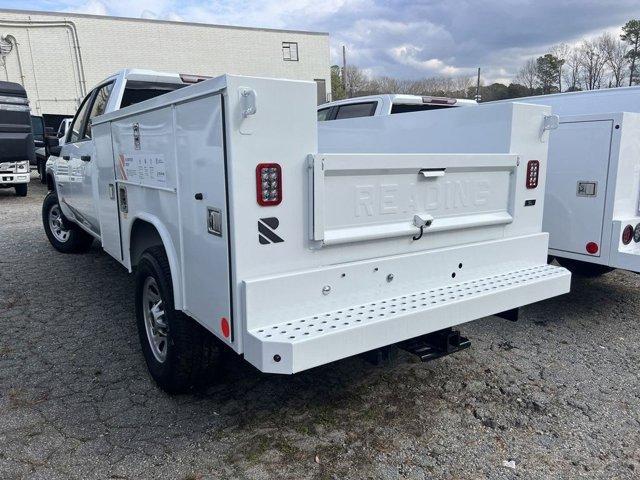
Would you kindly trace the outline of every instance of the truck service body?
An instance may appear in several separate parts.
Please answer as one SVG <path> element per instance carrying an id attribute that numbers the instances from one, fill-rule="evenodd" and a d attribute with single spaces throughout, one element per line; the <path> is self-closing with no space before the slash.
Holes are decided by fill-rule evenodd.
<path id="1" fill-rule="evenodd" d="M 401 342 L 567 292 L 571 276 L 564 268 L 546 265 L 547 235 L 540 232 L 545 177 L 535 189 L 526 189 L 528 161 L 535 158 L 543 170 L 547 152 L 536 133 L 545 109 L 537 106 L 504 106 L 486 110 L 488 117 L 468 119 L 463 110 L 433 134 L 458 139 L 442 153 L 438 144 L 423 153 L 404 154 L 389 144 L 387 152 L 353 153 L 338 146 L 319 151 L 314 83 L 224 75 L 123 108 L 116 108 L 132 70 L 117 75 L 107 102 L 106 113 L 91 120 L 91 150 L 81 151 L 70 141 L 47 164 L 52 191 L 42 210 L 45 229 L 51 240 L 50 212 L 59 204 L 61 232 L 80 229 L 98 239 L 105 251 L 137 275 L 136 298 L 139 332 L 151 375 L 167 390 L 179 389 L 165 377 L 166 364 L 183 340 L 171 338 L 172 330 L 183 328 L 172 320 L 175 309 L 183 322 L 194 321 L 263 372 L 290 374 L 354 355 Z M 491 117 L 492 133 L 503 131 L 493 143 L 477 144 L 473 131 Z M 169 288 L 162 288 L 162 277 L 153 270 L 166 272 Z M 194 345 L 203 338 L 194 334 Z"/>
<path id="2" fill-rule="evenodd" d="M 559 128 L 551 132 L 549 143 L 549 160 L 543 229 L 551 234 L 549 255 L 577 273 L 588 275 L 597 275 L 618 268 L 640 273 L 640 86 L 583 92 L 574 92 L 517 99 L 527 103 L 550 106 L 555 114 L 559 115 Z"/>

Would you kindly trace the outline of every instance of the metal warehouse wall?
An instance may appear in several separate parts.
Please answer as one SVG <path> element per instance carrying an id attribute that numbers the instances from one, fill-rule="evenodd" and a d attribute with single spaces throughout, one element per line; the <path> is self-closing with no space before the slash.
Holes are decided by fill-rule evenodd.
<path id="1" fill-rule="evenodd" d="M 0 34 L 5 47 L 10 43 L 14 44 L 10 53 L 0 58 L 0 79 L 22 83 L 27 90 L 34 113 L 73 114 L 79 101 L 95 84 L 121 68 L 142 68 L 171 72 L 190 73 L 214 76 L 226 73 L 306 80 L 324 80 L 325 92 L 330 93 L 330 64 L 329 37 L 327 33 L 304 32 L 234 27 L 138 19 L 131 19 L 60 13 L 26 12 L 0 9 Z M 283 57 L 283 42 L 297 42 L 299 61 L 286 61 Z"/>

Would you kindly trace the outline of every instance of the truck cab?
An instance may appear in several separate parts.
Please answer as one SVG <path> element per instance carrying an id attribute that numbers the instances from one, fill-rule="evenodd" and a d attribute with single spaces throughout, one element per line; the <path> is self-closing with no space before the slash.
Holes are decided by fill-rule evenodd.
<path id="1" fill-rule="evenodd" d="M 168 73 L 162 73 L 136 69 L 125 69 L 101 82 L 89 92 L 82 101 L 65 134 L 63 144 L 50 150 L 51 155 L 47 165 L 48 185 L 56 190 L 62 215 L 68 219 L 72 220 L 87 233 L 94 237 L 99 237 L 100 231 L 98 212 L 92 196 L 93 192 L 93 183 L 97 175 L 95 158 L 96 148 L 92 133 L 92 122 L 95 117 L 112 112 L 181 88 L 201 78 Z"/>
<path id="2" fill-rule="evenodd" d="M 476 100 L 461 99 L 446 97 L 424 96 L 401 94 L 383 94 L 346 99 L 327 103 L 318 106 L 317 117 L 318 121 L 326 121 L 375 116 L 384 116 L 393 114 L 444 109 L 455 107 L 477 105 Z"/>
<path id="3" fill-rule="evenodd" d="M 26 196 L 30 179 L 30 164 L 35 161 L 35 149 L 29 105 L 26 92 L 20 84 L 1 81 L 0 86 L 0 188 L 14 188 L 17 196 Z"/>

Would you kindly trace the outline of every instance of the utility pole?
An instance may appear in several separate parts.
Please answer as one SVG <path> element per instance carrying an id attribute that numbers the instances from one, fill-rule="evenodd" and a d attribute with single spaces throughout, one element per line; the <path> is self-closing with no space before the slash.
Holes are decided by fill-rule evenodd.
<path id="1" fill-rule="evenodd" d="M 346 46 L 344 45 L 343 44 L 342 49 L 343 64 L 342 71 L 342 80 L 343 86 L 345 93 L 346 96 L 347 94 L 347 73 L 346 52 Z"/>
<path id="2" fill-rule="evenodd" d="M 476 91 L 475 100 L 479 103 L 481 100 L 480 85 L 480 81 L 481 69 L 482 68 L 478 67 L 477 72 L 477 80 Z"/>

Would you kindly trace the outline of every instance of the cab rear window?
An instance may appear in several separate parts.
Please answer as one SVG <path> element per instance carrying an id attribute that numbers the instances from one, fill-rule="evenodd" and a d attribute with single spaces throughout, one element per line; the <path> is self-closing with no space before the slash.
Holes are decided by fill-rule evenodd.
<path id="1" fill-rule="evenodd" d="M 394 104 L 391 110 L 391 114 L 404 113 L 422 111 L 443 109 L 444 108 L 452 108 L 452 105 L 444 105 L 422 104 L 424 105 L 416 104 Z"/>
<path id="2" fill-rule="evenodd" d="M 317 111 L 317 121 L 324 121 L 329 120 L 329 115 L 331 111 L 330 107 L 326 108 L 324 108 Z"/>
<path id="3" fill-rule="evenodd" d="M 153 86 L 146 82 L 129 81 L 126 85 L 121 102 L 120 108 L 122 108 L 142 102 L 170 92 L 188 85 L 185 84 L 171 84 L 163 85 L 160 89 L 157 85 Z"/>
<path id="4" fill-rule="evenodd" d="M 377 102 L 361 102 L 363 103 L 358 103 L 343 105 L 338 106 L 337 113 L 335 119 L 343 119 L 363 117 L 373 116 L 376 108 Z"/>

